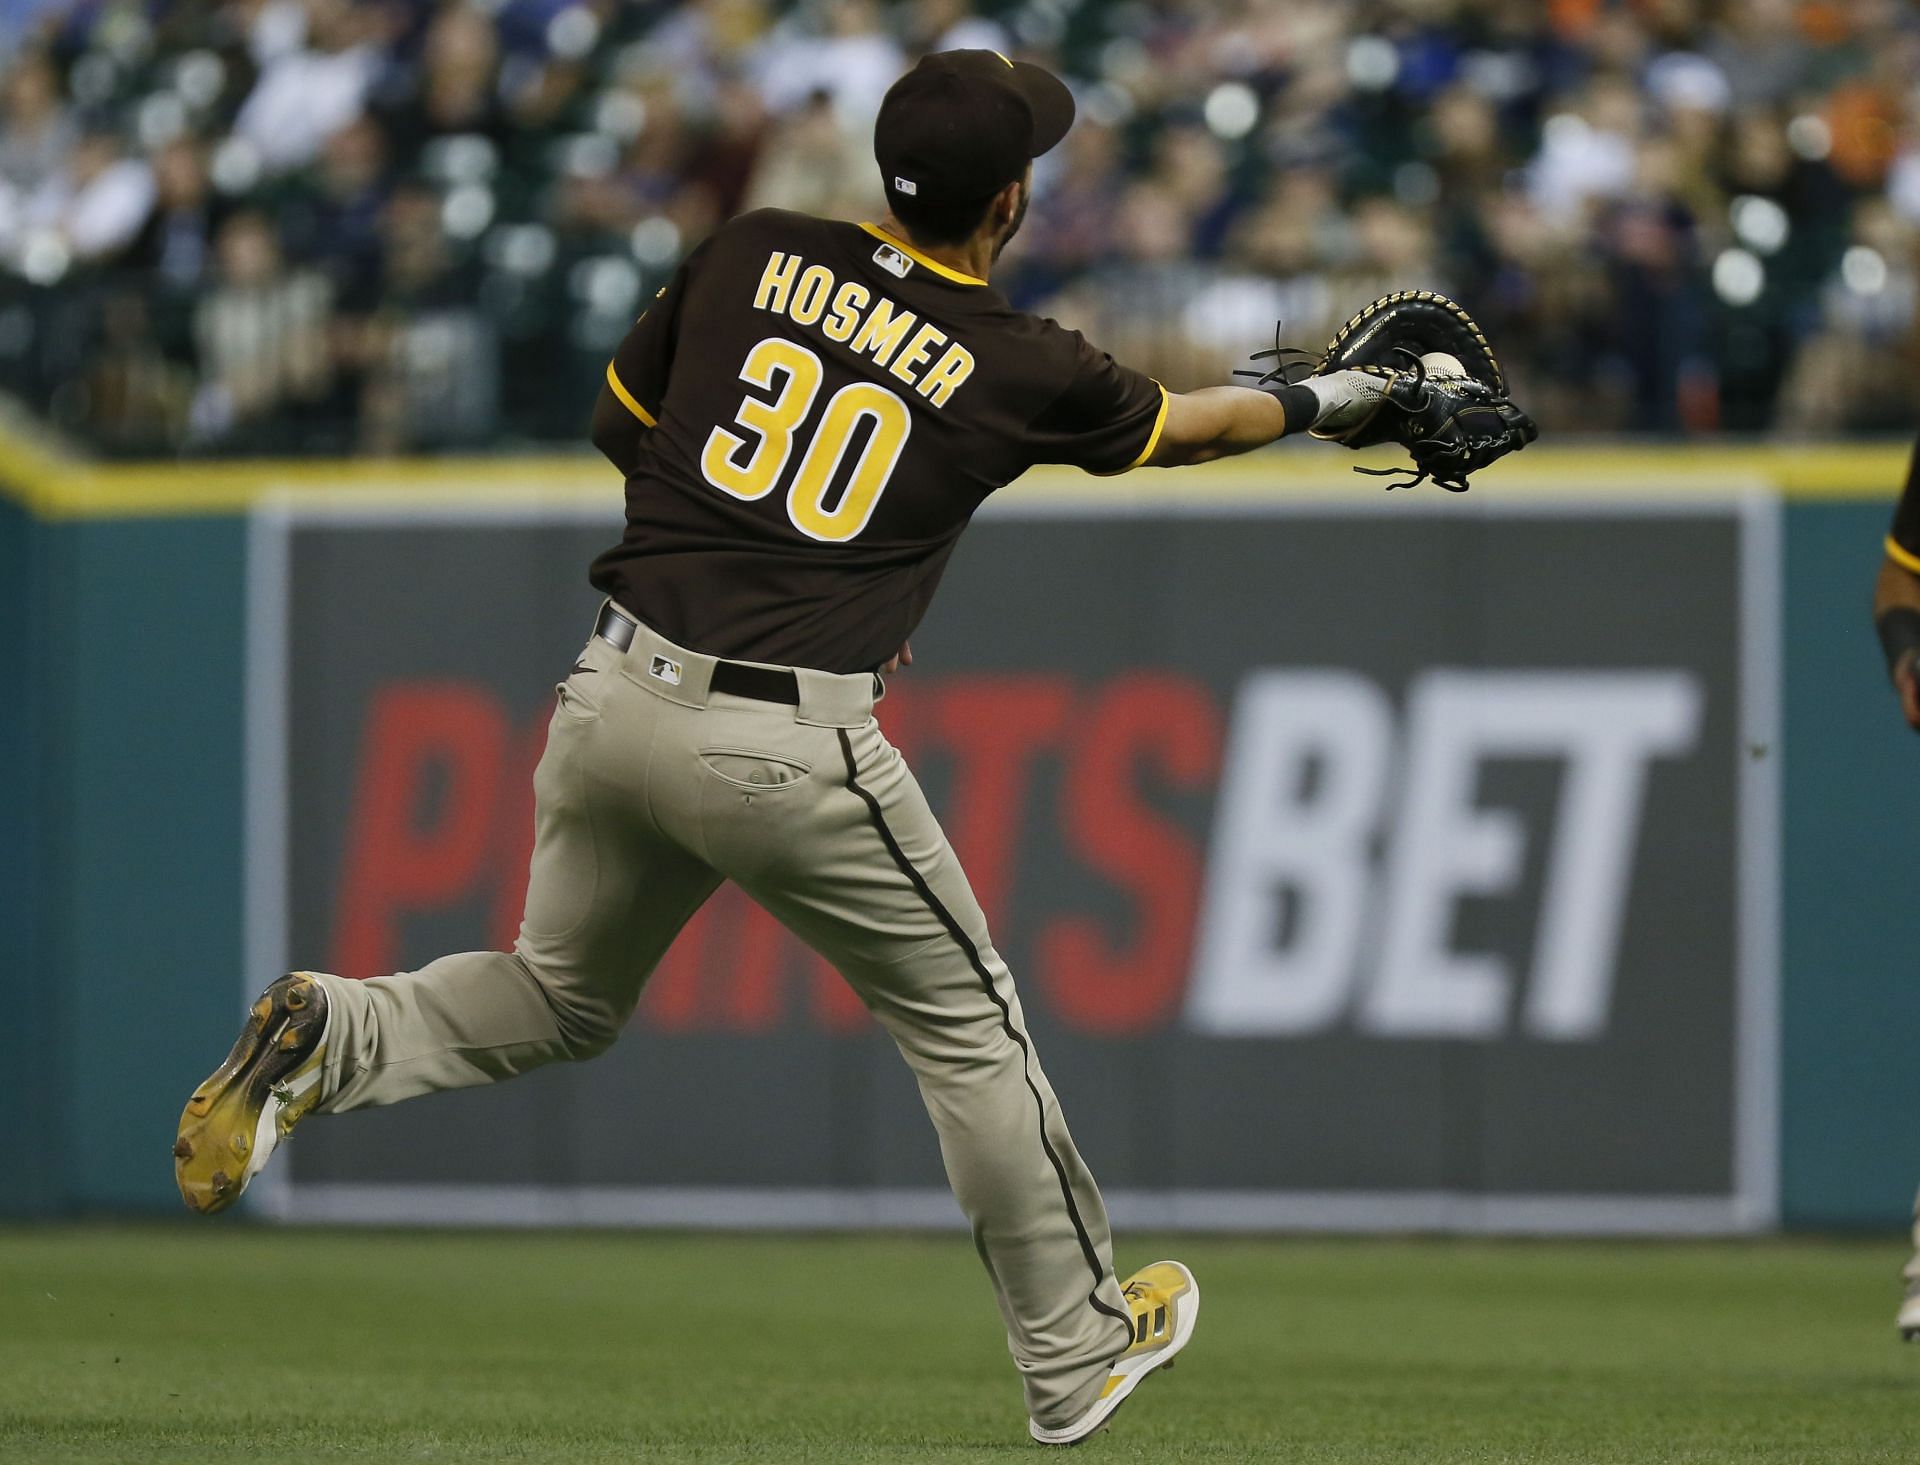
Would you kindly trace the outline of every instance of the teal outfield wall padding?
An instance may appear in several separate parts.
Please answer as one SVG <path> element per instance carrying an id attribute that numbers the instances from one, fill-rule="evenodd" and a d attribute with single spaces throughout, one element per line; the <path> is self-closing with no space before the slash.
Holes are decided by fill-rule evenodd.
<path id="1" fill-rule="evenodd" d="M 1784 706 L 1782 1217 L 1789 1227 L 1882 1226 L 1902 1217 L 1920 1180 L 1920 832 L 1920 739 L 1901 720 L 1871 627 L 1870 598 L 1890 510 L 1881 504 L 1795 504 L 1787 508 Z"/>
<path id="2" fill-rule="evenodd" d="M 44 1048 L 54 1067 L 23 1094 L 7 1079 L 8 1113 L 33 1116 L 22 1128 L 60 1135 L 26 1180 L 9 1164 L 5 1207 L 78 1212 L 176 1207 L 169 1152 L 181 1103 L 230 1041 L 240 1005 L 245 525 L 239 518 L 184 518 L 39 522 L 28 531 L 43 611 L 30 638 L 39 673 L 30 677 L 26 793 L 38 809 L 26 882 L 6 882 L 40 928 L 26 982 L 46 985 L 27 1042 Z"/>
<path id="3" fill-rule="evenodd" d="M 66 1109 L 60 1081 L 63 977 L 47 946 L 51 928 L 45 900 L 49 830 L 46 814 L 46 654 L 45 606 L 47 530 L 19 506 L 0 497 L 0 997 L 4 997 L 6 1020 L 0 1023 L 0 1216 L 30 1215 L 58 1208 L 66 1195 L 59 1160 Z"/>
<path id="4" fill-rule="evenodd" d="M 0 503 L 0 902 L 9 1018 L 0 1030 L 0 1213 L 169 1212 L 177 1206 L 167 1153 L 181 1102 L 230 1042 L 242 994 L 242 813 L 246 523 L 238 516 L 36 520 Z M 1920 740 L 1901 725 L 1880 669 L 1866 609 L 1887 513 L 1884 504 L 1790 503 L 1785 533 L 1782 1216 L 1793 1227 L 1893 1226 L 1902 1218 L 1920 1175 L 1920 877 Z"/>

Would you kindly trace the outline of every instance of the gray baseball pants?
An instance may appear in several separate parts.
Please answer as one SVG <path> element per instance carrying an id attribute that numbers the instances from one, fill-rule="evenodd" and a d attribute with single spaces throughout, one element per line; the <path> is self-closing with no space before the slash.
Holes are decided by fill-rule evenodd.
<path id="1" fill-rule="evenodd" d="M 320 1112 L 339 1112 L 513 1077 L 554 1060 L 593 1058 L 619 1037 L 649 976 L 680 930 L 725 877 L 827 958 L 845 977 L 909 1062 L 937 1132 L 947 1173 L 997 1294 L 1032 1418 L 1053 1428 L 1075 1419 L 1093 1402 L 1133 1331 L 1113 1270 L 1105 1207 L 1037 1059 L 1010 973 L 991 943 L 982 911 L 916 780 L 873 718 L 874 677 L 798 670 L 798 707 L 708 691 L 714 660 L 674 645 L 642 625 L 625 652 L 595 635 L 562 686 L 535 781 L 536 839 L 524 917 L 514 951 L 447 955 L 414 972 L 358 981 L 320 974 L 331 1009 Z"/>

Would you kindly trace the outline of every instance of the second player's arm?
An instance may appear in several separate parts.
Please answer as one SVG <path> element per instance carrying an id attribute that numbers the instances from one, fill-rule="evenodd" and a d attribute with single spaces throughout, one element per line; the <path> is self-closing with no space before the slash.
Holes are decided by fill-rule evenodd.
<path id="1" fill-rule="evenodd" d="M 1906 482 L 1894 516 L 1874 590 L 1873 611 L 1876 628 L 1905 721 L 1920 732 L 1920 556 L 1913 547 L 1920 542 L 1920 443 L 1916 443 Z"/>
<path id="2" fill-rule="evenodd" d="M 594 410 L 590 435 L 593 443 L 622 474 L 630 475 L 636 470 L 645 433 L 650 430 L 603 382 Z"/>

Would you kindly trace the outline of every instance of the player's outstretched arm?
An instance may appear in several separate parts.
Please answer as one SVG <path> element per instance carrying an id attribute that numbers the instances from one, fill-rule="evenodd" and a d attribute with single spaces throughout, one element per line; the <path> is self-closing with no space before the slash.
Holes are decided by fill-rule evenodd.
<path id="1" fill-rule="evenodd" d="M 1244 453 L 1266 445 L 1285 435 L 1340 421 L 1342 414 L 1371 407 L 1380 397 L 1378 380 L 1355 371 L 1342 371 L 1311 379 L 1303 384 L 1262 389 L 1221 386 L 1168 395 L 1166 419 L 1154 450 L 1145 466 L 1171 467 L 1203 462 Z"/>
<path id="2" fill-rule="evenodd" d="M 1920 678 L 1916 674 L 1916 661 L 1920 659 L 1920 578 L 1888 557 L 1881 564 L 1874 592 L 1874 617 L 1888 660 L 1889 674 L 1899 698 L 1901 710 L 1909 726 L 1920 732 Z"/>

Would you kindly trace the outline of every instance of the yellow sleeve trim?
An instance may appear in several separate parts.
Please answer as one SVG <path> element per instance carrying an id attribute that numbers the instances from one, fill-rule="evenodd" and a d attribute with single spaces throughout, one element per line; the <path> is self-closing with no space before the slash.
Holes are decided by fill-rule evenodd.
<path id="1" fill-rule="evenodd" d="M 1160 406 L 1147 442 L 1136 458 L 1123 468 L 1102 473 L 1095 473 L 1094 476 L 1111 477 L 1130 471 L 1145 464 L 1155 451 L 1164 429 L 1170 405 L 1170 398 L 1165 386 L 1155 379 L 1154 383 L 1160 392 Z"/>
<path id="2" fill-rule="evenodd" d="M 614 363 L 609 361 L 606 371 L 606 379 L 609 387 L 615 395 L 628 409 L 637 418 L 649 429 L 657 425 L 655 417 L 642 406 L 631 394 L 617 376 Z"/>
<path id="3" fill-rule="evenodd" d="M 1920 576 L 1920 557 L 1902 547 L 1890 534 L 1885 541 L 1886 555 L 1902 568 Z"/>
<path id="4" fill-rule="evenodd" d="M 1170 398 L 1166 388 L 1156 380 L 1155 384 L 1160 390 L 1160 406 L 1152 429 L 1148 439 L 1140 454 L 1128 466 L 1128 471 L 1141 466 L 1148 461 L 1157 447 L 1164 429 L 1170 406 Z"/>
<path id="5" fill-rule="evenodd" d="M 862 221 L 859 226 L 863 231 L 893 247 L 918 264 L 941 277 L 963 285 L 982 287 L 987 285 L 987 281 L 953 269 L 924 254 L 905 241 L 897 238 L 874 223 Z"/>

